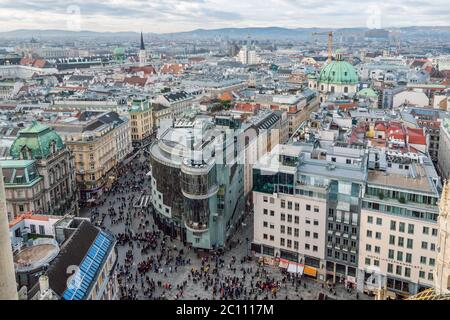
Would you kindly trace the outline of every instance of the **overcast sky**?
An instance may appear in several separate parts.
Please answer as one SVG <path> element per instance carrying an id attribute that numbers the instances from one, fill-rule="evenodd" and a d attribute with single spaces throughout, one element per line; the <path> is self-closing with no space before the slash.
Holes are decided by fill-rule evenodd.
<path id="1" fill-rule="evenodd" d="M 295 28 L 300 27 L 366 27 L 377 28 L 401 26 L 439 26 L 450 25 L 450 9 L 449 0 L 400 0 L 378 1 L 347 0 L 187 0 L 34 0 L 0 0 L 0 32 L 18 29 L 48 29 L 110 31 L 138 31 L 162 33 L 194 30 L 198 28 L 210 29 L 228 27 L 260 27 L 275 26 Z"/>

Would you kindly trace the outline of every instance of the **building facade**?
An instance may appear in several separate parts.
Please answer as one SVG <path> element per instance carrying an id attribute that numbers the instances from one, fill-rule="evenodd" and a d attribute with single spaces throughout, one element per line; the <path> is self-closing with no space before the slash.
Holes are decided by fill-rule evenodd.
<path id="1" fill-rule="evenodd" d="M 358 247 L 360 202 L 365 176 L 364 155 L 358 150 L 340 147 L 332 148 L 324 155 L 318 155 L 311 144 L 295 144 L 293 145 L 278 145 L 277 151 L 263 157 L 253 169 L 253 196 L 255 200 L 254 239 L 252 249 L 259 254 L 283 259 L 300 264 L 305 274 L 323 281 L 356 283 L 356 273 L 358 258 Z"/>
<path id="2" fill-rule="evenodd" d="M 130 121 L 121 117 L 115 112 L 85 111 L 77 118 L 70 118 L 66 121 L 53 123 L 53 125 L 63 138 L 73 155 L 75 163 L 76 179 L 79 188 L 81 205 L 85 205 L 97 201 L 105 191 L 110 188 L 115 178 L 115 169 L 126 156 L 130 154 L 132 150 Z"/>
<path id="3" fill-rule="evenodd" d="M 129 114 L 131 126 L 131 140 L 134 145 L 140 145 L 153 134 L 153 111 L 149 102 L 145 99 L 133 99 L 130 106 L 129 110 Z"/>
<path id="4" fill-rule="evenodd" d="M 198 119 L 193 122 L 182 120 L 175 122 L 169 120 L 161 123 L 156 141 L 151 145 L 150 153 L 152 201 L 155 212 L 155 219 L 165 233 L 191 244 L 194 248 L 206 250 L 225 247 L 230 237 L 234 232 L 239 224 L 244 213 L 243 180 L 243 167 L 237 159 L 238 152 L 234 153 L 237 141 L 233 130 L 224 131 L 215 127 L 213 119 Z"/>
<path id="5" fill-rule="evenodd" d="M 439 193 L 437 187 L 437 173 L 434 181 L 428 177 L 425 166 L 429 166 L 428 170 L 434 170 L 432 164 L 429 162 L 425 164 L 415 163 L 407 164 L 408 170 L 400 170 L 391 165 L 386 171 L 369 170 L 365 195 L 363 201 L 363 207 L 361 211 L 360 252 L 358 266 L 358 290 L 378 294 L 386 297 L 405 297 L 416 293 L 433 286 L 436 261 L 438 233 L 438 207 Z M 377 285 L 367 281 L 368 277 L 376 277 Z"/>
<path id="6" fill-rule="evenodd" d="M 35 213 L 57 215 L 78 214 L 78 199 L 74 171 L 74 157 L 67 146 L 53 128 L 34 121 L 30 126 L 20 131 L 18 136 L 10 148 L 10 155 L 13 160 L 3 162 L 7 167 L 3 169 L 9 180 L 7 184 L 9 204 L 9 214 L 12 219 L 19 214 L 31 211 Z"/>

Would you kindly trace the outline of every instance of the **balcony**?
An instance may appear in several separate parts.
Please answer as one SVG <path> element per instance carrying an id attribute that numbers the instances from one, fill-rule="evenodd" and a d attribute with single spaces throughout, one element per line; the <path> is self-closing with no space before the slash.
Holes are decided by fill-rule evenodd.
<path id="1" fill-rule="evenodd" d="M 186 221 L 185 224 L 186 229 L 192 232 L 199 233 L 203 233 L 208 232 L 209 228 L 207 224 L 196 222 L 190 221 Z"/>

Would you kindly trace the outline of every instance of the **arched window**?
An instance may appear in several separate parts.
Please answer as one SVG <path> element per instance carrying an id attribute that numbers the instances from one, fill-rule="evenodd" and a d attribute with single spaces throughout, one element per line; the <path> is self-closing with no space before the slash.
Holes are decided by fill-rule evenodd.
<path id="1" fill-rule="evenodd" d="M 348 87 L 344 87 L 344 93 L 348 93 Z"/>
<path id="2" fill-rule="evenodd" d="M 321 90 L 324 90 L 324 85 L 321 85 Z"/>
<path id="3" fill-rule="evenodd" d="M 333 86 L 331 86 L 331 93 L 334 93 L 335 91 L 335 87 Z"/>

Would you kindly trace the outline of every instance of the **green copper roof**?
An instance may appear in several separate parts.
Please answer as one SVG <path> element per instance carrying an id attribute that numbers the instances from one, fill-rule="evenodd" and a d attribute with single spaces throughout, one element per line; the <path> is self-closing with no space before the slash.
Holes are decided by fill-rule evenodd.
<path id="1" fill-rule="evenodd" d="M 29 186 L 33 185 L 42 179 L 37 170 L 36 160 L 0 160 L 0 169 L 2 170 L 5 184 L 5 188 L 24 186 Z"/>
<path id="2" fill-rule="evenodd" d="M 376 92 L 371 88 L 365 88 L 361 90 L 357 93 L 357 95 L 372 98 L 377 98 L 378 96 Z"/>
<path id="3" fill-rule="evenodd" d="M 35 160 L 0 160 L 0 167 L 3 168 L 25 168 L 29 166 L 35 162 Z"/>
<path id="4" fill-rule="evenodd" d="M 129 112 L 134 113 L 142 112 L 145 111 L 147 111 L 151 108 L 150 103 L 147 99 L 143 98 L 136 98 L 132 100 L 131 105 L 129 109 Z"/>
<path id="5" fill-rule="evenodd" d="M 19 136 L 13 143 L 10 149 L 10 155 L 15 159 L 26 159 L 24 160 L 47 158 L 52 152 L 53 144 L 57 152 L 65 146 L 61 138 L 54 130 L 54 129 L 39 123 L 37 121 L 33 121 L 31 125 L 28 127 L 19 131 Z M 25 150 L 29 150 L 29 152 L 25 152 Z"/>
<path id="6" fill-rule="evenodd" d="M 125 53 L 125 49 L 121 47 L 116 47 L 113 51 L 114 54 L 119 55 L 123 55 Z"/>
<path id="7" fill-rule="evenodd" d="M 356 71 L 354 67 L 350 63 L 343 61 L 337 60 L 339 61 L 334 61 L 326 65 L 321 71 L 319 77 L 319 83 L 340 84 L 348 84 L 352 85 L 358 83 L 358 76 Z"/>

